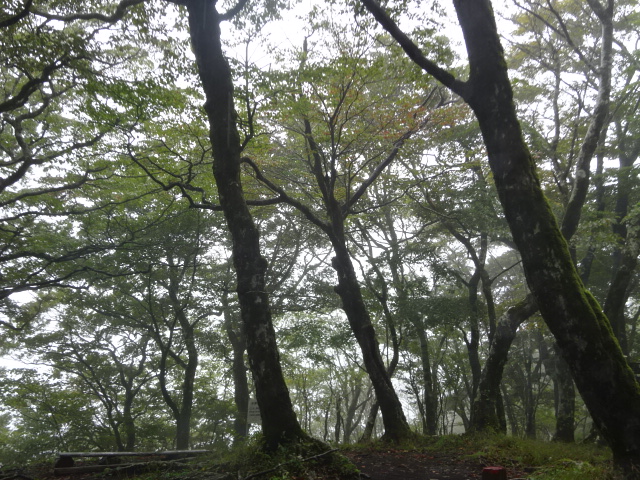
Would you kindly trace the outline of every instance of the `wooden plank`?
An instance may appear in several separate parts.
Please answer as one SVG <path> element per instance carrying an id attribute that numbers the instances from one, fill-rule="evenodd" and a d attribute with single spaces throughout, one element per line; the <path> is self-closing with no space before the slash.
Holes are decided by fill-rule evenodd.
<path id="1" fill-rule="evenodd" d="M 116 465 L 89 465 L 74 467 L 64 467 L 54 468 L 54 475 L 71 475 L 85 473 L 92 473 L 101 472 L 109 468 L 122 467 L 127 467 L 133 464 L 120 464 Z"/>
<path id="2" fill-rule="evenodd" d="M 173 455 L 182 455 L 186 454 L 193 455 L 208 453 L 208 450 L 176 450 L 172 451 L 139 452 L 60 452 L 56 455 L 60 457 L 107 457 L 116 456 L 114 457 L 123 456 L 150 456 Z"/>

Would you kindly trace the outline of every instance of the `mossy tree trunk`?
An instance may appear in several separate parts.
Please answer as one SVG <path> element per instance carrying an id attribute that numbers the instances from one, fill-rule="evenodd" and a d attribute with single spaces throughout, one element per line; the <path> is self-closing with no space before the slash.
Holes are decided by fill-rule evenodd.
<path id="1" fill-rule="evenodd" d="M 461 81 L 426 58 L 418 48 L 373 0 L 362 0 L 365 5 L 402 46 L 410 57 L 425 70 L 461 96 L 472 108 L 479 122 L 499 197 L 514 240 L 521 255 L 528 284 L 543 317 L 553 335 L 595 423 L 612 448 L 615 462 L 629 478 L 640 478 L 640 388 L 612 331 L 611 324 L 594 298 L 585 288 L 574 265 L 568 246 L 541 188 L 534 161 L 525 142 L 514 104 L 512 90 L 490 0 L 453 0 L 464 36 L 469 60 L 469 80 Z M 596 7 L 601 6 L 597 0 L 588 0 Z M 609 1 L 605 9 L 613 9 L 613 2 Z"/>
<path id="2" fill-rule="evenodd" d="M 509 309 L 498 319 L 488 355 L 480 377 L 478 394 L 472 405 L 469 430 L 474 431 L 483 431 L 487 430 L 504 431 L 506 426 L 503 420 L 498 415 L 498 406 L 500 395 L 500 385 L 502 380 L 504 368 L 508 357 L 508 352 L 516 335 L 517 328 L 538 309 L 532 296 L 528 296 L 527 298 L 515 306 Z"/>
<path id="3" fill-rule="evenodd" d="M 569 170 L 560 168 L 559 155 L 557 150 L 560 138 L 560 118 L 558 112 L 558 97 L 561 87 L 560 72 L 555 69 L 554 104 L 555 132 L 551 141 L 554 170 L 561 196 L 564 200 L 565 208 L 560 229 L 566 240 L 570 242 L 578 227 L 589 187 L 591 174 L 590 166 L 599 144 L 603 143 L 606 133 L 611 91 L 612 47 L 611 12 L 600 12 L 600 21 L 603 26 L 600 53 L 600 66 L 597 70 L 597 78 L 599 89 L 595 107 L 577 156 L 573 179 L 569 179 Z M 575 395 L 573 381 L 566 373 L 568 369 L 558 367 L 554 372 L 554 386 L 556 393 L 557 428 L 556 435 L 565 442 L 573 438 L 574 413 L 575 409 L 574 401 Z M 570 251 L 575 262 L 575 246 L 570 245 Z M 572 39 L 559 35 L 569 45 Z M 554 6 L 550 5 L 547 7 L 559 15 Z M 562 359 L 553 365 L 563 365 Z M 567 189 L 570 182 L 572 186 L 571 190 Z M 612 319 L 612 323 L 615 332 L 615 323 Z M 495 352 L 499 352 L 503 349 L 496 349 Z"/>
<path id="4" fill-rule="evenodd" d="M 479 121 L 500 199 L 514 239 L 522 256 L 526 278 L 544 319 L 556 339 L 563 357 L 569 366 L 577 386 L 597 426 L 611 446 L 617 463 L 632 477 L 638 474 L 631 473 L 640 465 L 640 389 L 613 334 L 610 323 L 593 297 L 584 287 L 574 266 L 568 247 L 541 189 L 534 162 L 525 143 L 515 111 L 509 79 L 490 4 L 486 1 L 456 0 L 455 4 L 464 34 L 471 67 L 470 79 L 462 90 L 463 97 L 473 109 Z"/>
<path id="5" fill-rule="evenodd" d="M 256 397 L 262 417 L 262 428 L 267 448 L 274 449 L 281 444 L 306 438 L 293 409 L 288 390 L 283 377 L 265 282 L 266 261 L 260 253 L 259 233 L 245 200 L 240 174 L 241 143 L 236 123 L 237 116 L 234 107 L 232 72 L 222 50 L 220 24 L 225 18 L 216 9 L 216 2 L 209 0 L 183 0 L 173 2 L 187 6 L 191 41 L 197 63 L 199 76 L 205 93 L 205 109 L 209 122 L 213 159 L 213 169 L 220 205 L 223 210 L 232 242 L 233 260 L 237 278 L 237 292 L 247 344 L 247 351 L 256 391 Z"/>
<path id="6" fill-rule="evenodd" d="M 475 112 L 480 124 L 499 195 L 514 239 L 522 256 L 527 281 L 543 316 L 552 333 L 598 428 L 609 442 L 617 462 L 629 472 L 640 465 L 640 389 L 612 332 L 610 323 L 593 297 L 584 287 L 575 268 L 565 240 L 540 186 L 534 162 L 525 143 L 516 114 L 502 49 L 489 3 L 458 0 L 455 4 L 465 37 L 472 72 L 463 96 Z"/>

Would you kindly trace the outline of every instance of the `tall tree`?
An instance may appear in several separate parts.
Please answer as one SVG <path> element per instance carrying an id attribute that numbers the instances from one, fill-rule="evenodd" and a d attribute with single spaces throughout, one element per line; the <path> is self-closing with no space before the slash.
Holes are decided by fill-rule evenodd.
<path id="1" fill-rule="evenodd" d="M 333 59 L 332 71 L 318 63 L 305 40 L 301 54 L 301 66 L 294 74 L 298 79 L 295 105 L 290 107 L 295 119 L 284 124 L 284 129 L 298 136 L 287 140 L 287 146 L 281 148 L 283 156 L 292 148 L 297 149 L 295 171 L 304 176 L 303 182 L 313 185 L 314 199 L 306 192 L 298 192 L 304 187 L 299 180 L 290 178 L 289 172 L 276 172 L 289 184 L 284 187 L 277 185 L 259 170 L 257 163 L 251 162 L 260 180 L 282 199 L 297 209 L 326 235 L 333 249 L 332 265 L 339 279 L 335 290 L 342 302 L 342 307 L 361 350 L 365 367 L 373 385 L 385 428 L 384 437 L 396 442 L 410 436 L 410 429 L 380 352 L 371 315 L 364 300 L 349 247 L 348 218 L 356 213 L 368 189 L 399 155 L 405 142 L 427 122 L 426 106 L 437 107 L 437 96 L 427 93 L 424 101 L 405 94 L 401 84 L 384 93 L 390 79 L 383 79 L 382 70 L 396 59 L 376 53 L 366 41 L 353 41 L 351 45 L 335 31 L 330 31 L 340 59 Z M 392 97 L 406 102 L 408 112 L 400 112 L 387 108 Z M 362 111 L 376 105 L 379 120 L 362 119 Z M 365 59 L 370 49 L 373 60 Z"/>
<path id="2" fill-rule="evenodd" d="M 267 263 L 260 251 L 259 233 L 245 199 L 240 172 L 240 159 L 244 145 L 240 138 L 237 126 L 237 114 L 234 107 L 234 95 L 233 74 L 223 50 L 221 39 L 221 22 L 232 19 L 247 3 L 242 1 L 226 13 L 220 13 L 215 1 L 207 0 L 177 0 L 170 3 L 186 6 L 189 23 L 189 33 L 198 68 L 198 72 L 206 99 L 204 107 L 209 123 L 209 134 L 213 157 L 213 171 L 220 203 L 231 236 L 234 264 L 237 276 L 237 291 L 247 343 L 247 350 L 256 390 L 256 395 L 262 418 L 262 428 L 267 448 L 274 449 L 281 443 L 294 442 L 306 437 L 296 417 L 282 373 L 265 282 Z"/>
<path id="3" fill-rule="evenodd" d="M 454 4 L 465 41 L 469 63 L 469 79 L 461 81 L 425 57 L 420 50 L 399 28 L 374 0 L 362 0 L 365 6 L 404 48 L 408 55 L 426 71 L 457 93 L 470 105 L 478 119 L 499 195 L 514 240 L 522 257 L 527 280 L 544 319 L 557 340 L 560 351 L 569 365 L 578 388 L 596 424 L 611 446 L 615 461 L 628 478 L 637 478 L 640 470 L 640 389 L 613 334 L 610 323 L 595 300 L 581 282 L 565 240 L 541 188 L 533 159 L 525 142 L 514 106 L 512 90 L 491 4 L 488 0 L 479 1 L 455 0 Z M 604 5 L 597 0 L 588 0 L 589 5 L 611 35 L 614 2 L 610 0 Z"/>

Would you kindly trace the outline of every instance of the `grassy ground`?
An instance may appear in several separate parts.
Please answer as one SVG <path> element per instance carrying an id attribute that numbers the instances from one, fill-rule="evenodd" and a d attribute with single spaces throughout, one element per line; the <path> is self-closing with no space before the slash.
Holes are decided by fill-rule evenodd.
<path id="1" fill-rule="evenodd" d="M 376 468 L 375 472 L 384 480 L 395 478 L 391 473 L 407 468 L 416 457 L 421 459 L 414 471 L 424 470 L 426 459 L 437 459 L 425 466 L 432 472 L 450 473 L 445 477 L 454 479 L 480 477 L 477 473 L 470 476 L 464 472 L 481 472 L 482 466 L 499 465 L 509 468 L 510 478 L 524 478 L 532 480 L 615 480 L 609 449 L 593 445 L 582 445 L 542 442 L 495 435 L 469 436 L 419 437 L 404 445 L 391 445 L 379 442 L 361 445 L 331 446 L 316 441 L 280 449 L 275 455 L 267 455 L 261 450 L 259 441 L 255 439 L 246 445 L 200 457 L 177 469 L 166 469 L 160 466 L 149 471 L 136 473 L 130 477 L 139 480 L 306 480 L 356 480 L 360 478 L 357 468 L 348 458 L 378 459 L 383 456 L 388 475 Z M 30 467 L 20 466 L 20 477 L 11 477 L 10 466 L 0 467 L 0 478 L 18 478 L 38 480 L 53 480 L 53 457 L 45 462 Z M 79 480 L 113 479 L 116 471 L 88 476 L 77 476 Z M 423 474 L 414 476 L 402 475 L 402 479 L 425 478 Z"/>
<path id="2" fill-rule="evenodd" d="M 401 453 L 430 452 L 483 465 L 501 465 L 520 472 L 531 480 L 615 480 L 609 449 L 595 445 L 583 445 L 536 441 L 498 435 L 464 436 L 457 435 L 432 438 L 417 438 L 409 443 L 393 447 L 394 453 L 393 458 L 397 458 L 399 464 L 408 462 Z M 227 465 L 242 478 L 259 471 L 274 470 L 260 477 L 272 480 L 303 479 L 307 478 L 324 479 L 348 479 L 357 478 L 352 467 L 339 453 L 351 456 L 365 452 L 375 456 L 377 451 L 387 451 L 390 445 L 378 442 L 370 444 L 341 446 L 339 452 L 322 455 L 331 448 L 319 443 L 280 451 L 275 457 L 267 457 L 252 446 L 234 450 L 230 455 Z M 313 458 L 319 454 L 323 456 Z"/>
<path id="3" fill-rule="evenodd" d="M 487 465 L 500 465 L 517 467 L 527 472 L 527 478 L 534 480 L 609 480 L 615 478 L 611 460 L 611 451 L 607 448 L 592 444 L 569 444 L 553 442 L 545 442 L 498 435 L 480 435 L 476 436 L 449 436 L 433 439 L 431 445 L 426 445 L 425 448 L 452 453 L 456 449 L 468 456 L 477 458 Z"/>

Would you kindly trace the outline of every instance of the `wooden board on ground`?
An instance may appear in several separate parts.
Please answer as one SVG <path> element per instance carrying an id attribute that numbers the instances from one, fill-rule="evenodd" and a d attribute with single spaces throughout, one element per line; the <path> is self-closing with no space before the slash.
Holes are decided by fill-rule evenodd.
<path id="1" fill-rule="evenodd" d="M 131 463 L 107 463 L 75 466 L 74 458 L 82 458 L 97 457 L 109 459 L 115 459 L 121 457 L 149 457 L 182 458 L 207 453 L 209 450 L 173 450 L 169 451 L 141 452 L 59 452 L 54 468 L 54 474 L 59 475 L 71 475 L 75 474 L 100 472 L 109 468 L 116 469 L 123 469 L 136 465 Z"/>
<path id="2" fill-rule="evenodd" d="M 195 455 L 207 453 L 209 450 L 172 450 L 170 451 L 137 452 L 124 451 L 126 452 L 59 452 L 57 456 L 74 457 L 87 457 L 130 456 L 159 456 L 172 455 L 191 454 Z"/>

